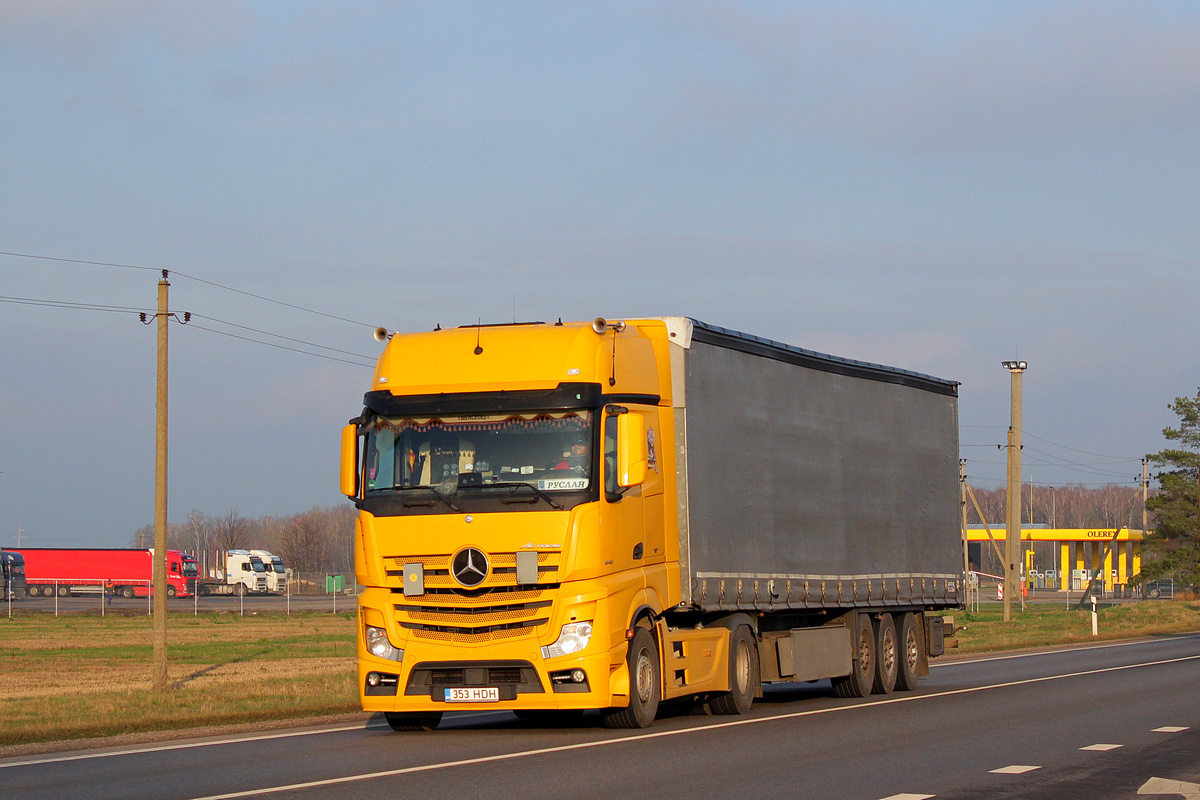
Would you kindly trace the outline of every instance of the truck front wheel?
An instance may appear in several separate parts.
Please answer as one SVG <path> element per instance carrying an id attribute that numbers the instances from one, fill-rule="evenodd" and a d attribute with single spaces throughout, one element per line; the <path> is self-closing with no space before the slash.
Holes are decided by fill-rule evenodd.
<path id="1" fill-rule="evenodd" d="M 855 618 L 852 644 L 854 655 L 851 675 L 834 678 L 831 680 L 836 696 L 846 698 L 857 698 L 869 696 L 873 688 L 876 667 L 875 632 L 869 615 L 864 613 L 855 613 Z"/>
<path id="2" fill-rule="evenodd" d="M 650 726 L 655 719 L 660 699 L 660 672 L 657 646 L 653 637 L 647 629 L 638 627 L 630 643 L 627 658 L 627 665 L 629 672 L 629 705 L 624 708 L 607 709 L 602 714 L 602 722 L 605 728 L 645 728 Z"/>
<path id="3" fill-rule="evenodd" d="M 749 627 L 744 625 L 738 627 L 731 633 L 729 651 L 730 691 L 716 695 L 708 702 L 712 713 L 722 715 L 739 715 L 748 713 L 751 709 L 754 697 L 759 670 L 758 653 L 754 634 Z"/>
<path id="4" fill-rule="evenodd" d="M 168 598 L 174 598 L 177 594 L 177 589 L 173 586 L 168 586 L 166 590 L 166 594 Z"/>

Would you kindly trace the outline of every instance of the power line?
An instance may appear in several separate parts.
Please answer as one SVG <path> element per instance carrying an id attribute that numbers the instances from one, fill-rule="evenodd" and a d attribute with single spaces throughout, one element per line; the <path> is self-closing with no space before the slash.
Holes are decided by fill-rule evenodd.
<path id="1" fill-rule="evenodd" d="M 195 313 L 189 315 L 194 319 L 205 319 L 220 324 L 302 345 L 358 358 L 363 361 L 351 361 L 295 348 L 279 345 L 245 336 L 241 336 L 191 323 L 195 328 L 251 342 L 325 359 L 334 360 L 361 366 L 372 366 L 375 360 L 373 357 L 298 339 Z M 5 296 L 0 296 L 0 302 L 76 310 L 147 314 L 156 313 L 154 309 L 138 307 L 121 306 Z"/>
<path id="2" fill-rule="evenodd" d="M 191 326 L 198 330 L 210 332 L 229 337 L 289 351 L 329 360 L 336 361 L 362 367 L 369 367 L 373 364 L 366 363 L 315 353 L 255 339 L 198 325 L 193 322 Z"/>
<path id="3" fill-rule="evenodd" d="M 350 319 L 238 289 L 176 270 L 164 270 L 154 267 L 80 259 L 71 259 L 32 254 L 0 251 L 0 255 L 7 256 L 65 263 L 111 267 L 159 272 L 169 272 L 174 275 L 228 291 L 285 307 L 364 327 L 375 328 L 372 324 Z"/>
<path id="4" fill-rule="evenodd" d="M 1096 453 L 1084 450 L 1081 450 L 1057 443 L 1031 433 L 1026 430 L 1024 434 L 1056 447 L 1088 455 L 1091 455 L 1103 458 L 1109 458 L 1123 461 L 1140 463 L 1142 458 L 1126 458 L 1122 456 L 1116 456 Z"/>
<path id="5" fill-rule="evenodd" d="M 104 311 L 122 313 L 152 313 L 154 309 L 143 307 L 134 307 L 47 300 L 6 296 L 0 296 L 0 302 L 38 306 L 63 308 L 79 310 Z"/>
<path id="6" fill-rule="evenodd" d="M 204 315 L 198 314 L 193 314 L 193 319 L 206 319 L 217 323 L 263 335 L 272 337 L 295 343 L 355 357 L 374 362 L 374 358 L 370 356 L 348 351 L 273 333 Z"/>

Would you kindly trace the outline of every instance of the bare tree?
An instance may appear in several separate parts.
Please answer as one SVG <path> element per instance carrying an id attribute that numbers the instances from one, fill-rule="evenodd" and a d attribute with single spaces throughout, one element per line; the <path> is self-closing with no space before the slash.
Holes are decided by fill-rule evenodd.
<path id="1" fill-rule="evenodd" d="M 216 548 L 221 550 L 244 549 L 248 547 L 250 543 L 249 530 L 250 526 L 247 520 L 240 516 L 238 509 L 234 508 L 222 517 L 216 519 L 212 535 L 212 543 Z"/>

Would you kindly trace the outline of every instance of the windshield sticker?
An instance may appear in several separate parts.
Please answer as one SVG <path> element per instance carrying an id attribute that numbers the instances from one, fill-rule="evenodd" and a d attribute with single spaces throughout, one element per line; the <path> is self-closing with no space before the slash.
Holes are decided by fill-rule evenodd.
<path id="1" fill-rule="evenodd" d="M 556 478 L 552 479 L 542 479 L 538 480 L 538 489 L 544 491 L 567 490 L 579 490 L 586 489 L 589 484 L 589 478 Z"/>

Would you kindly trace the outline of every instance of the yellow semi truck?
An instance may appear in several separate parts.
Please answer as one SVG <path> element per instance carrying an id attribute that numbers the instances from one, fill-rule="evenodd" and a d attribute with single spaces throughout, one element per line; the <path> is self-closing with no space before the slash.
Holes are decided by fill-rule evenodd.
<path id="1" fill-rule="evenodd" d="M 715 714 L 746 714 L 765 683 L 830 679 L 837 695 L 851 697 L 913 688 L 942 644 L 940 610 L 960 604 L 957 383 L 922 374 L 830 356 L 679 317 L 473 326 L 409 334 L 376 333 L 386 342 L 360 415 L 342 430 L 340 489 L 358 506 L 354 565 L 358 582 L 358 684 L 364 710 L 382 712 L 395 730 L 433 729 L 445 710 L 509 709 L 524 718 L 598 711 L 607 727 L 647 727 L 663 701 L 703 703 Z"/>

